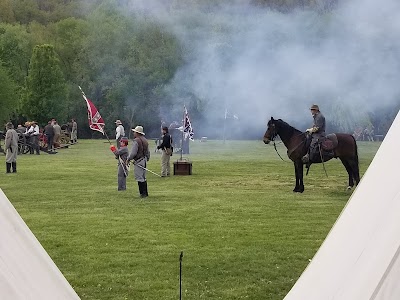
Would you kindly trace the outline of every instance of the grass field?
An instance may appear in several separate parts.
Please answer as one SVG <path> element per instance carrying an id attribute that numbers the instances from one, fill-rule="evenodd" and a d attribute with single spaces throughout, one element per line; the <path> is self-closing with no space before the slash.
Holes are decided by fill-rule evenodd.
<path id="1" fill-rule="evenodd" d="M 271 145 L 265 145 L 260 141 L 212 141 L 191 143 L 191 154 L 187 156 L 193 163 L 193 175 L 160 178 L 148 173 L 149 196 L 145 201 L 138 198 L 137 185 L 132 176 L 128 178 L 128 191 L 117 193 L 116 162 L 106 142 L 98 140 L 80 140 L 78 144 L 53 155 L 22 155 L 18 157 L 18 173 L 5 175 L 5 156 L 0 156 L 3 169 L 0 174 L 0 186 L 38 239 L 82 299 L 179 299 L 179 254 L 183 250 L 183 299 L 283 299 L 315 253 L 348 200 L 352 192 L 347 191 L 347 174 L 339 160 L 326 162 L 327 178 L 321 165 L 313 165 L 309 175 L 305 179 L 305 190 L 303 194 L 294 193 L 294 170 L 286 155 L 286 150 L 281 143 L 277 149 L 286 162 L 280 159 Z M 381 143 L 359 142 L 359 152 L 361 176 L 365 171 Z M 148 168 L 160 173 L 160 154 L 154 153 L 154 143 Z M 172 160 L 178 159 L 180 155 L 174 154 Z"/>

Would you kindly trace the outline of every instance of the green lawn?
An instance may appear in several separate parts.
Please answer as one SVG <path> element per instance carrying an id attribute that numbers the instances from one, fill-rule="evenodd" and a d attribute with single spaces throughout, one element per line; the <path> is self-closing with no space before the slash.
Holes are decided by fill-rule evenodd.
<path id="1" fill-rule="evenodd" d="M 0 174 L 0 186 L 38 239 L 78 294 L 83 299 L 179 299 L 179 254 L 183 250 L 183 299 L 283 299 L 315 253 L 348 200 L 352 192 L 346 191 L 348 175 L 338 159 L 326 163 L 327 178 L 321 165 L 313 165 L 309 175 L 305 179 L 305 192 L 301 194 L 294 193 L 294 170 L 286 155 L 286 149 L 280 143 L 277 150 L 286 161 L 280 159 L 271 145 L 265 145 L 260 141 L 212 141 L 191 143 L 191 155 L 185 156 L 193 162 L 193 174 L 189 176 L 173 176 L 163 179 L 148 173 L 149 196 L 145 201 L 138 197 L 137 185 L 132 176 L 128 178 L 128 191 L 117 193 L 116 162 L 107 142 L 96 140 L 80 140 L 78 144 L 53 155 L 22 155 L 18 157 L 18 173 L 6 175 L 3 154 L 0 158 L 3 168 Z M 359 142 L 360 171 L 364 173 L 381 143 Z M 160 173 L 160 154 L 155 153 L 152 141 L 152 155 L 148 168 Z M 172 160 L 178 159 L 180 155 L 174 154 Z"/>

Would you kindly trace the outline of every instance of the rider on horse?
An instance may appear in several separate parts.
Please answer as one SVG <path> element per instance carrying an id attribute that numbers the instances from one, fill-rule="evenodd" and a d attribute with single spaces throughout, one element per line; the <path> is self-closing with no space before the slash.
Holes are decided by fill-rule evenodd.
<path id="1" fill-rule="evenodd" d="M 325 126 L 326 128 L 325 118 L 319 109 L 319 106 L 314 104 L 310 108 L 314 121 L 314 125 L 305 131 L 309 134 L 308 141 L 311 137 L 311 142 L 309 147 L 309 151 L 302 158 L 303 162 L 308 164 L 313 162 L 318 159 L 319 155 L 318 143 L 320 138 L 325 136 Z"/>

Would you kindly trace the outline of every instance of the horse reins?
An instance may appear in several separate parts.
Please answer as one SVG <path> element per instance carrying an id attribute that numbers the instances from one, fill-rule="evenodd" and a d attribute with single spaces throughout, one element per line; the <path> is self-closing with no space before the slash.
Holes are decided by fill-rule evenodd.
<path id="1" fill-rule="evenodd" d="M 274 140 L 273 139 L 274 148 L 276 152 L 281 159 L 283 161 L 287 162 L 289 161 L 285 161 L 281 156 L 278 151 L 276 147 L 276 144 Z M 303 141 L 301 142 L 292 149 L 294 150 L 289 151 L 289 148 L 288 150 L 288 154 L 289 152 L 291 153 L 296 149 L 302 144 L 306 141 Z M 301 133 L 296 136 L 299 136 L 305 133 Z M 283 141 L 279 142 L 282 143 L 282 142 Z M 275 134 L 275 136 L 274 139 L 276 136 Z"/>
<path id="2" fill-rule="evenodd" d="M 276 152 L 281 159 L 282 161 L 287 162 L 289 161 L 285 161 L 281 156 L 278 151 L 276 147 L 276 144 L 274 140 L 273 142 L 274 148 Z"/>
<path id="3" fill-rule="evenodd" d="M 326 177 L 328 177 L 328 176 L 325 166 L 323 159 L 323 157 L 321 149 L 321 145 L 318 143 L 319 152 L 320 154 L 321 162 L 323 166 L 323 167 Z"/>

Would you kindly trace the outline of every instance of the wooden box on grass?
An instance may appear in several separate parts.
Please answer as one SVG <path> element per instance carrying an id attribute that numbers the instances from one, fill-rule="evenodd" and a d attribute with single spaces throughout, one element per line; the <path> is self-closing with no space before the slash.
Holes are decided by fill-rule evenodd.
<path id="1" fill-rule="evenodd" d="M 174 165 L 174 175 L 192 175 L 192 164 L 190 161 L 178 160 L 173 163 Z"/>

